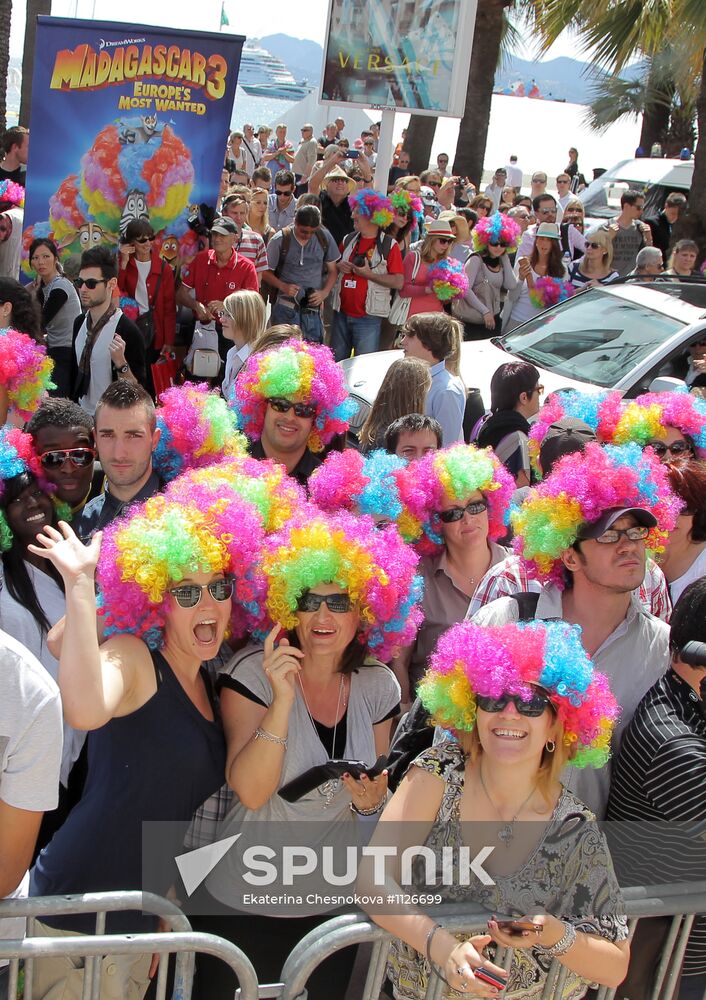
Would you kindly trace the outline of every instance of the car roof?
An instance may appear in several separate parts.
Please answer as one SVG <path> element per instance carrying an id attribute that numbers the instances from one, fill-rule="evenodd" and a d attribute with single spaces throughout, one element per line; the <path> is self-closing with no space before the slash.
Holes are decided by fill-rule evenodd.
<path id="1" fill-rule="evenodd" d="M 689 189 L 692 182 L 694 165 L 693 161 L 683 161 L 676 159 L 639 158 L 621 161 L 606 171 L 598 180 L 607 180 L 612 179 L 638 182 L 642 184 L 661 184 L 666 186 L 673 185 L 683 189 Z"/>
<path id="2" fill-rule="evenodd" d="M 690 325 L 702 319 L 706 313 L 706 281 L 700 278 L 690 281 L 671 280 L 667 277 L 648 282 L 641 280 L 619 282 L 602 286 L 601 291 L 639 304 Z"/>

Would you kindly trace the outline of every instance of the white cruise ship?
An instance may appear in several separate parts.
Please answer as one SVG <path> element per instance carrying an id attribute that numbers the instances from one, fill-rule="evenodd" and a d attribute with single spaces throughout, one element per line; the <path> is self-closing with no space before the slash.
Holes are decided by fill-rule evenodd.
<path id="1" fill-rule="evenodd" d="M 260 46 L 256 41 L 245 41 L 242 52 L 238 81 L 238 85 L 242 87 L 247 94 L 295 101 L 299 101 L 308 95 L 312 89 L 305 80 L 298 84 L 293 76 L 281 60 Z"/>

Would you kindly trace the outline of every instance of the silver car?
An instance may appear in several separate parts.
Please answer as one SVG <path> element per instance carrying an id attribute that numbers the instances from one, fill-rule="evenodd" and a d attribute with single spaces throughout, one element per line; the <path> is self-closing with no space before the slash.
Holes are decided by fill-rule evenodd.
<path id="1" fill-rule="evenodd" d="M 531 362 L 538 368 L 546 392 L 572 387 L 584 391 L 616 389 L 631 398 L 647 391 L 662 391 L 682 384 L 689 370 L 690 346 L 706 339 L 706 281 L 698 278 L 686 281 L 661 277 L 654 281 L 640 280 L 590 288 L 545 311 L 502 337 L 476 342 L 467 342 L 462 345 L 461 374 L 468 389 L 478 389 L 487 408 L 491 376 L 500 365 L 516 359 Z M 402 356 L 402 351 L 394 350 L 353 357 L 341 362 L 351 396 L 357 401 L 359 408 L 350 428 L 356 434 L 366 418 L 386 372 L 394 360 Z"/>

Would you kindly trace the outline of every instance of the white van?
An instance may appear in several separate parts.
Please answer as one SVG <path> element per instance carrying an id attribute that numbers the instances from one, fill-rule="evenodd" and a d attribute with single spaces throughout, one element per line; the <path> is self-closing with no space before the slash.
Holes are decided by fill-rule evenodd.
<path id="1" fill-rule="evenodd" d="M 625 191 L 633 189 L 644 193 L 646 201 L 643 219 L 657 216 L 662 209 L 667 196 L 672 192 L 679 192 L 688 196 L 692 182 L 694 162 L 675 159 L 642 158 L 621 161 L 592 182 L 578 197 L 584 206 L 586 230 L 592 224 L 598 224 L 621 213 L 620 198 Z"/>

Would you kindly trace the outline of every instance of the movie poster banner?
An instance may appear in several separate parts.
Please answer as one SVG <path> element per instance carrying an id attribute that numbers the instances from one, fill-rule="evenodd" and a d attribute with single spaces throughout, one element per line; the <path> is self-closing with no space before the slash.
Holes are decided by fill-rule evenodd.
<path id="1" fill-rule="evenodd" d="M 365 108 L 378 107 L 423 114 L 457 116 L 463 115 L 476 11 L 476 0 L 330 0 L 328 27 L 320 99 L 322 103 L 349 104 Z"/>
<path id="2" fill-rule="evenodd" d="M 216 205 L 244 36 L 40 16 L 38 21 L 31 121 L 31 142 L 24 224 L 23 271 L 29 274 L 28 251 L 32 238 L 48 236 L 57 243 L 63 260 L 101 243 L 115 248 L 131 219 L 147 218 L 156 232 L 161 256 L 173 266 L 193 257 L 199 248 L 199 215 Z"/>

